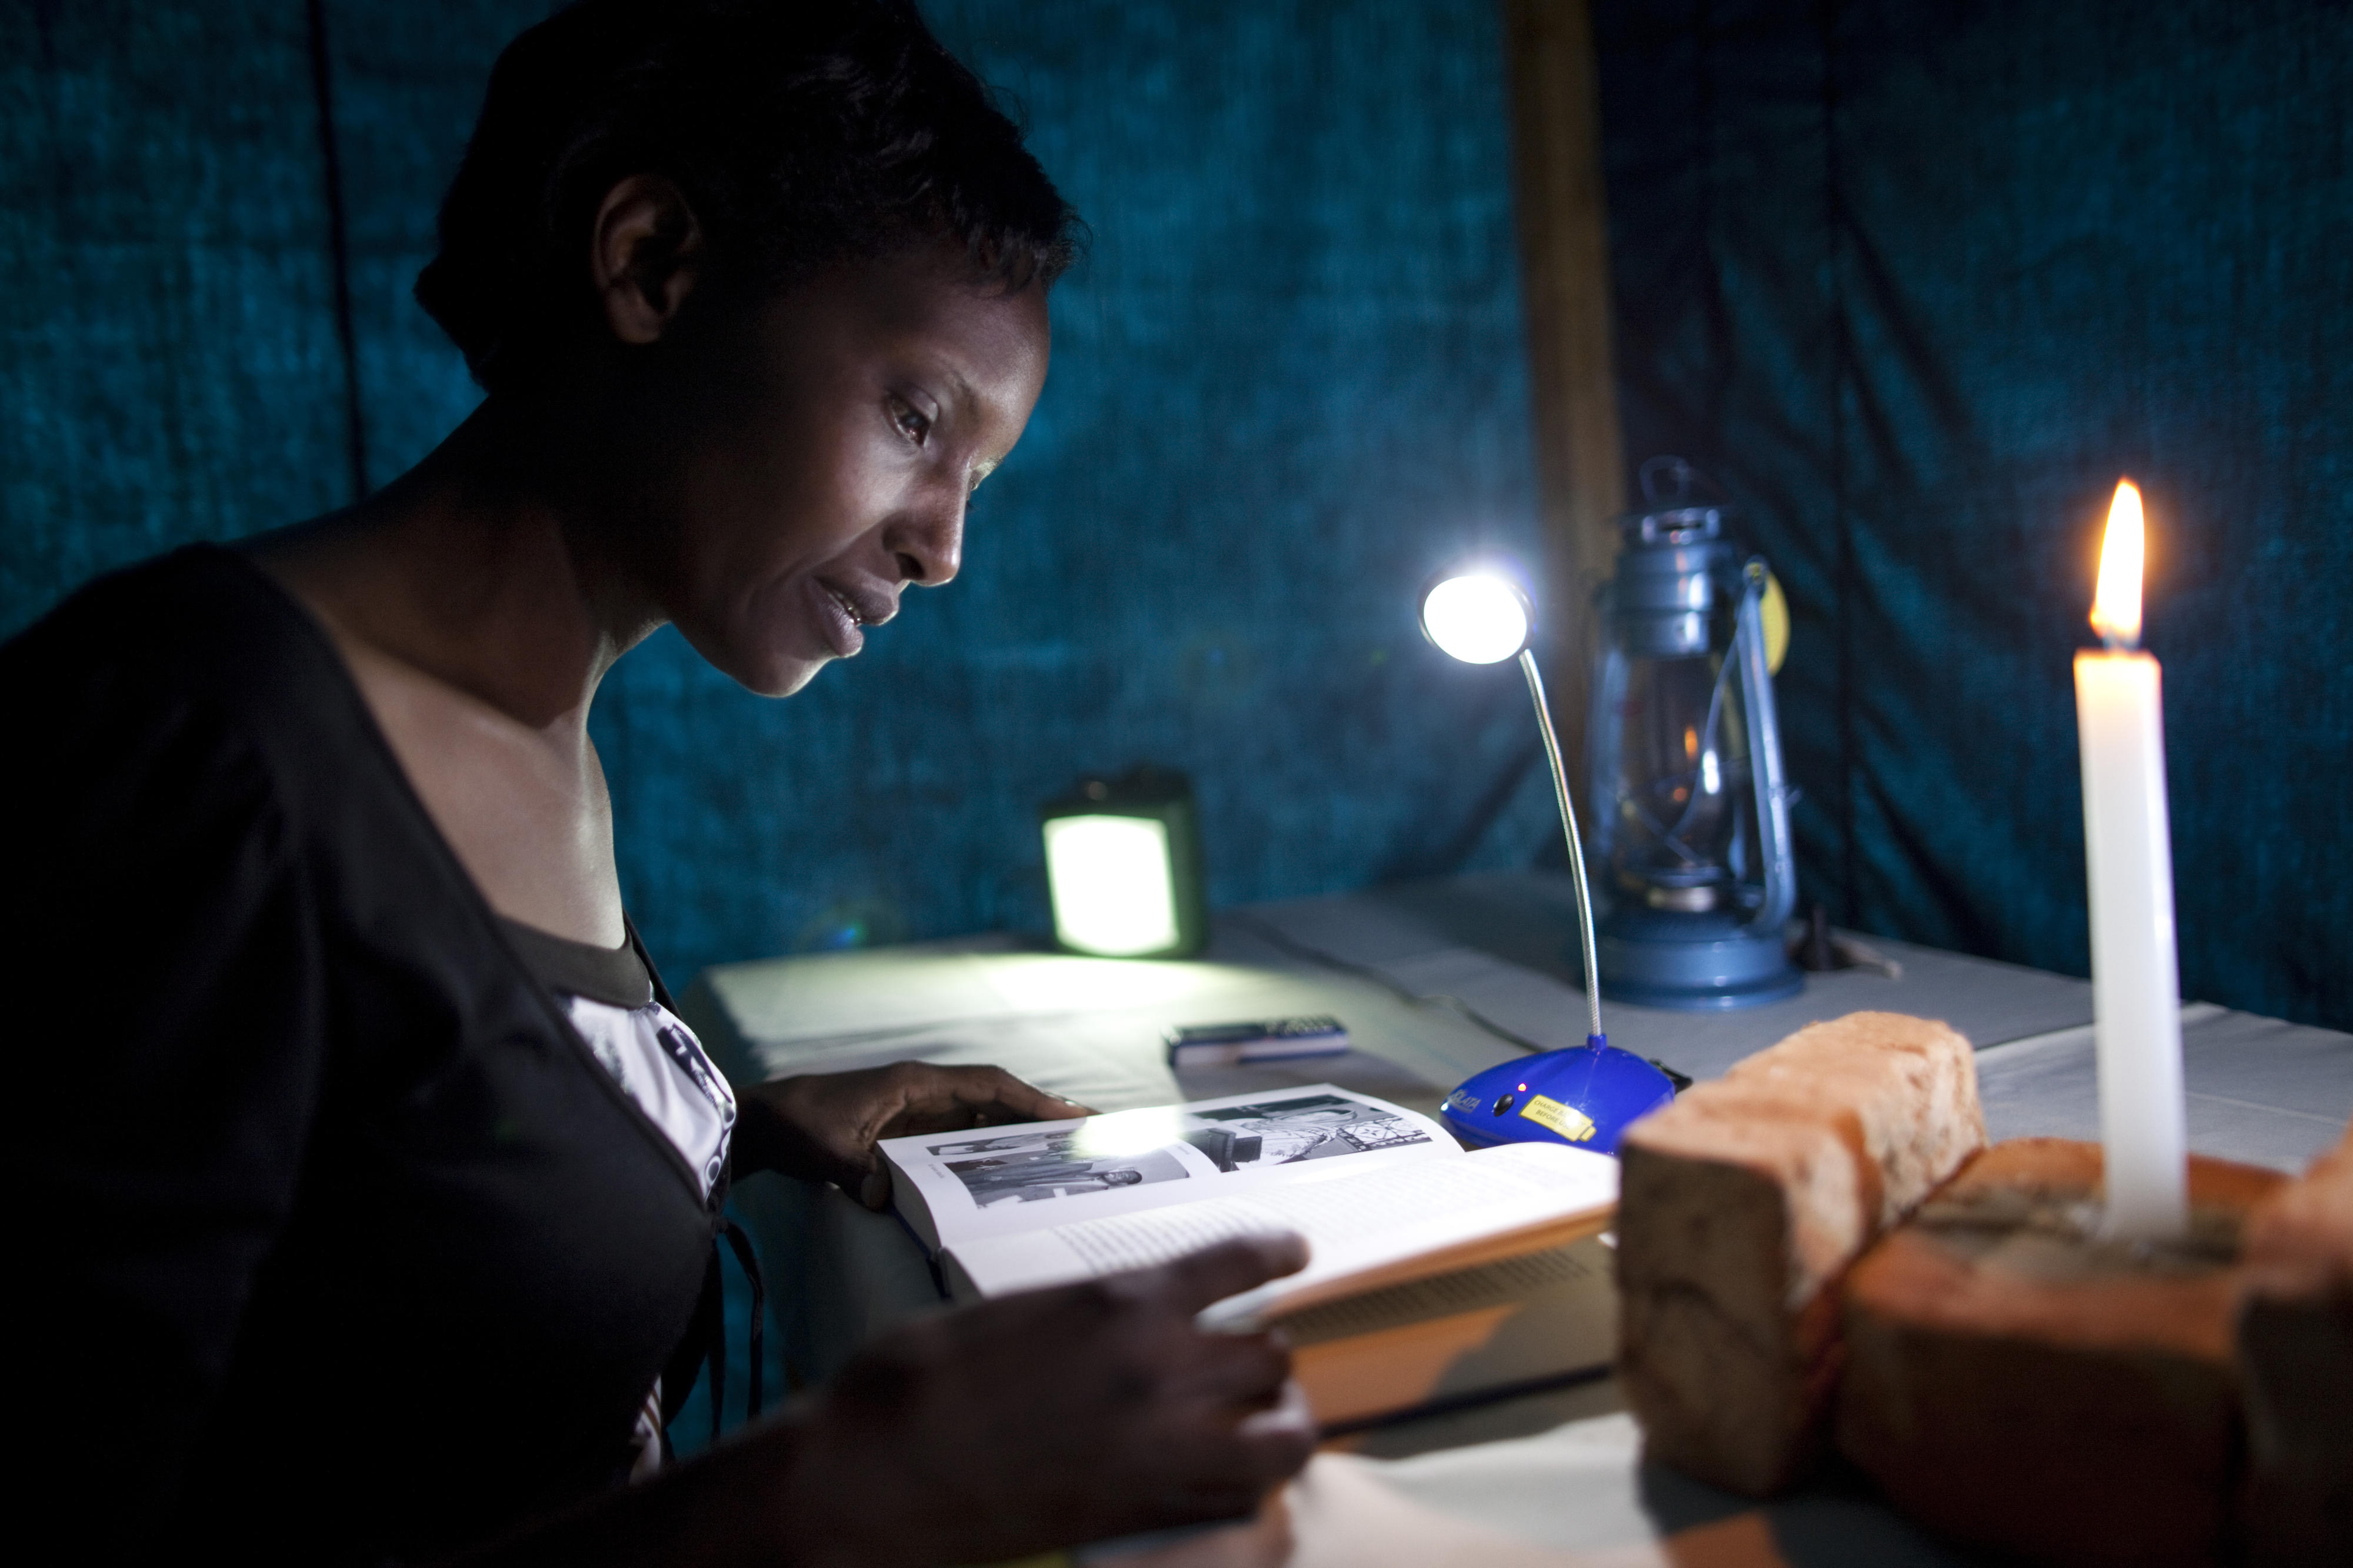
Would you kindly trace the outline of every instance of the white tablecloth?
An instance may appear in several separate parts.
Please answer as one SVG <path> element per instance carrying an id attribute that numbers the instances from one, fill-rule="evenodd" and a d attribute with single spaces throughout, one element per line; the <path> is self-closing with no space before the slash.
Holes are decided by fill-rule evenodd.
<path id="1" fill-rule="evenodd" d="M 913 1059 L 1002 1064 L 1043 1088 L 1105 1111 L 1326 1079 L 1431 1110 L 1453 1082 L 1520 1051 L 1462 1017 L 1461 1005 L 1545 1047 L 1579 1044 L 1586 1021 L 1577 978 L 1574 916 L 1565 879 L 1532 873 L 1481 877 L 1247 910 L 1221 919 L 1208 958 L 1188 964 L 1093 961 L 1031 952 L 1001 938 L 722 967 L 704 974 L 685 998 L 686 1013 L 733 1077 L 754 1079 Z M 1284 1520 L 1107 1556 L 1126 1568 L 1197 1568 L 1272 1560 L 1296 1568 L 1385 1563 L 1962 1563 L 1977 1559 L 1923 1534 L 1837 1478 L 1762 1509 L 1639 1460 L 1638 1433 L 1604 1384 L 1375 1431 L 1319 1459 L 1287 1497 Z M 1606 1005 L 1611 1042 L 1705 1079 L 1810 1021 L 1871 1007 L 1944 1018 L 1973 1040 L 1991 1134 L 2097 1137 L 2089 984 L 2077 979 L 1872 939 L 1902 976 L 1857 969 L 1812 976 L 1800 997 L 1738 1012 L 1704 1016 Z M 923 1256 L 899 1226 L 830 1190 L 758 1177 L 738 1190 L 761 1249 L 795 1379 L 822 1379 L 872 1332 L 938 1301 Z M 2195 1005 L 2183 1011 L 2191 1146 L 2198 1152 L 2294 1171 L 2338 1136 L 2353 1112 L 2353 1037 Z M 1338 1014 L 1356 1045 L 1349 1057 L 1284 1068 L 1171 1075 L 1159 1039 L 1169 1026 L 1308 1013 Z"/>

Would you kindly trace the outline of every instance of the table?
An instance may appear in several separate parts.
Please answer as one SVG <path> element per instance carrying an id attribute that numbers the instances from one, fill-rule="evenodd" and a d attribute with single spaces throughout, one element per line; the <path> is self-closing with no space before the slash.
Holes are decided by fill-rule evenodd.
<path id="1" fill-rule="evenodd" d="M 1446 1090 L 1472 1072 L 1523 1053 L 1505 1035 L 1547 1048 L 1583 1040 L 1573 893 L 1566 877 L 1526 871 L 1465 877 L 1225 912 L 1203 959 L 1182 963 L 1074 959 L 1003 936 L 724 966 L 700 976 L 681 1006 L 727 1072 L 742 1080 L 917 1059 L 999 1063 L 1049 1089 L 1105 1111 L 1327 1080 L 1433 1112 Z M 1366 1563 L 1968 1563 L 1976 1559 L 1894 1517 L 1858 1483 L 1836 1478 L 1763 1508 L 1639 1460 L 1639 1436 L 1608 1382 L 1379 1429 L 1320 1457 L 1287 1496 L 1294 1568 Z M 1712 1016 L 1604 1004 L 1610 1041 L 1704 1079 L 1809 1022 L 1870 1008 L 1942 1017 L 1978 1046 L 1981 1091 L 1992 1136 L 2098 1136 L 2088 982 L 1874 938 L 1864 940 L 1895 973 L 1859 967 L 1812 975 L 1797 998 Z M 875 1331 L 939 1303 L 922 1253 L 892 1219 L 869 1213 L 832 1189 L 755 1177 L 737 1193 L 773 1286 L 790 1375 L 820 1381 Z M 2182 1011 L 2190 1145 L 2196 1152 L 2294 1171 L 2338 1137 L 2353 1114 L 2353 1037 L 2191 1003 Z M 1159 1040 L 1173 1024 L 1333 1012 L 1351 1029 L 1351 1055 L 1297 1066 L 1170 1073 Z M 1091 1554 L 1135 1564 L 1206 1549 L 1183 1542 Z"/>

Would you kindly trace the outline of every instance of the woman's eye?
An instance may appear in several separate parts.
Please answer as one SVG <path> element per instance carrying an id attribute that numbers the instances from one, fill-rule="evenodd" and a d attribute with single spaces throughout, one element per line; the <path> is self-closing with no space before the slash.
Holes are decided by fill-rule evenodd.
<path id="1" fill-rule="evenodd" d="M 919 446 L 923 444 L 932 426 L 931 419 L 902 399 L 894 396 L 890 399 L 890 408 L 894 424 L 911 439 Z"/>

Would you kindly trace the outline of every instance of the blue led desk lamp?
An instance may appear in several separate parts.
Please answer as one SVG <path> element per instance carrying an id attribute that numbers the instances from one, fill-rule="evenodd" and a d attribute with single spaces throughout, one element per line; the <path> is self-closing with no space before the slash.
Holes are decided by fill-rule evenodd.
<path id="1" fill-rule="evenodd" d="M 1419 608 L 1422 631 L 1441 651 L 1467 663 L 1493 664 L 1516 657 L 1529 689 L 1554 783 L 1577 893 L 1588 1030 L 1585 1044 L 1488 1068 L 1464 1081 L 1444 1100 L 1440 1119 L 1451 1132 L 1471 1148 L 1520 1142 L 1550 1141 L 1613 1154 L 1625 1126 L 1672 1100 L 1673 1082 L 1651 1062 L 1607 1044 L 1599 1009 L 1595 931 L 1583 854 L 1560 750 L 1530 642 L 1534 627 L 1533 605 L 1520 586 L 1500 569 L 1472 565 L 1441 574 L 1424 589 Z"/>

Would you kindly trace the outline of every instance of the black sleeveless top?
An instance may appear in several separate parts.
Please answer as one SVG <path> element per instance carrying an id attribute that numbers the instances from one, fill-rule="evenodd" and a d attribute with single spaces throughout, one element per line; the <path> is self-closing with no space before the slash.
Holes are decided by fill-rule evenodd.
<path id="1" fill-rule="evenodd" d="M 582 996 L 613 1006 L 637 1009 L 659 999 L 654 976 L 632 924 L 624 946 L 613 950 L 556 936 L 527 924 L 493 915 L 519 961 L 553 994 Z"/>
<path id="2" fill-rule="evenodd" d="M 691 1385 L 721 1203 L 591 1055 L 430 823 L 323 632 L 271 580 L 230 551 L 197 546 L 98 582 L 0 650 L 0 714 L 12 861 L 0 875 L 0 940 L 20 975 L 5 1163 L 20 1361 L 40 1446 L 14 1476 L 17 1534 L 73 1542 L 77 1559 L 232 1554 L 246 1562 L 376 1562 L 438 1553 L 609 1485 L 628 1467 L 635 1413 L 658 1375 L 676 1405 Z"/>

